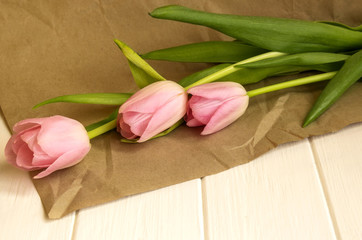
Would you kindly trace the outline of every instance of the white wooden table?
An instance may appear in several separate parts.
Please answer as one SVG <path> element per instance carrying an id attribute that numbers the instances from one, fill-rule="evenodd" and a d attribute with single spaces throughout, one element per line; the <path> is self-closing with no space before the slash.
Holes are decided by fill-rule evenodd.
<path id="1" fill-rule="evenodd" d="M 5 162 L 3 150 L 10 135 L 1 118 L 0 125 L 0 236 L 0 240 L 28 239 L 44 240 L 91 239 L 143 239 L 172 240 L 215 239 L 226 240 L 241 239 L 245 240 L 264 239 L 269 240 L 276 239 L 327 240 L 331 239 L 362 240 L 362 124 L 355 124 L 335 133 L 304 140 L 296 143 L 285 144 L 249 163 L 218 174 L 146 193 L 128 197 L 109 203 L 74 212 L 59 220 L 48 220 L 45 215 L 38 195 L 27 173 L 14 168 Z"/>

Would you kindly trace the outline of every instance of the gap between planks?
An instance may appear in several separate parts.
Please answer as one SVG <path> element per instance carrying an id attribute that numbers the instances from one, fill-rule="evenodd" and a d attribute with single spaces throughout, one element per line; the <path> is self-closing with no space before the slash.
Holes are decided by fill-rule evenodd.
<path id="1" fill-rule="evenodd" d="M 313 139 L 309 138 L 308 140 L 311 151 L 314 159 L 315 169 L 316 174 L 318 177 L 320 185 L 321 191 L 322 191 L 326 206 L 334 233 L 335 237 L 337 240 L 341 240 L 342 239 L 336 218 L 335 212 L 333 208 L 333 205 L 330 198 L 330 194 L 328 192 L 325 175 L 324 175 L 319 156 L 317 151 L 316 150 L 316 146 Z"/>

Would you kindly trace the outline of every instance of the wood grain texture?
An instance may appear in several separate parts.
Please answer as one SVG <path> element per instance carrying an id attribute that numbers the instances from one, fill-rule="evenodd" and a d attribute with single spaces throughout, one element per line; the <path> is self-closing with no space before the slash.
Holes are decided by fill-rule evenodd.
<path id="1" fill-rule="evenodd" d="M 77 240 L 82 239 L 119 239 L 176 240 L 199 240 L 204 239 L 201 191 L 201 180 L 197 179 L 157 190 L 124 198 L 110 203 L 90 208 L 79 211 L 76 222 L 73 239 Z"/>
<path id="2" fill-rule="evenodd" d="M 324 188 L 329 206 L 331 210 L 331 214 L 339 239 L 346 240 L 358 240 L 362 239 L 362 190 L 362 124 L 354 124 L 336 133 L 326 135 L 312 138 L 312 144 L 318 168 Z"/>
<path id="3" fill-rule="evenodd" d="M 302 142 L 285 144 L 249 163 L 229 170 L 213 176 L 203 178 L 204 212 L 208 213 L 205 222 L 205 228 L 207 239 L 267 239 L 298 239 L 305 240 L 336 239 L 317 173 L 316 174 L 313 156 L 307 140 L 300 141 Z"/>
<path id="4" fill-rule="evenodd" d="M 0 123 L 0 173 L 0 214 L 1 218 L 0 223 L 0 239 L 9 240 L 46 240 L 51 239 L 58 240 L 70 240 L 73 229 L 75 214 L 71 214 L 59 220 L 50 220 L 46 217 L 39 197 L 27 172 L 17 169 L 5 161 L 4 150 L 7 140 L 10 138 L 10 134 L 4 122 L 2 117 Z"/>

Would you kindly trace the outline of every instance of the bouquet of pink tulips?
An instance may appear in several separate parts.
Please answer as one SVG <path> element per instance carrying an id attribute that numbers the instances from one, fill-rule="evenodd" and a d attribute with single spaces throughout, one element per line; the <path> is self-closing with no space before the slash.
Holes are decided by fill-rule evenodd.
<path id="1" fill-rule="evenodd" d="M 264 93 L 321 81 L 330 80 L 304 122 L 304 127 L 315 120 L 335 102 L 351 86 L 362 77 L 362 27 L 349 27 L 338 23 L 320 22 L 310 22 L 298 20 L 256 17 L 248 17 L 202 12 L 179 6 L 166 6 L 155 10 L 150 14 L 152 17 L 179 21 L 210 27 L 234 38 L 233 42 L 221 41 L 195 43 L 166 49 L 162 49 L 139 55 L 123 42 L 114 40 L 127 59 L 136 84 L 141 89 L 135 93 L 98 93 L 60 96 L 37 104 L 34 108 L 47 104 L 58 102 L 115 105 L 117 109 L 103 120 L 85 127 L 75 120 L 60 116 L 22 120 L 13 127 L 14 133 L 8 142 L 5 151 L 6 159 L 15 166 L 27 170 L 45 169 L 34 178 L 42 178 L 57 170 L 72 166 L 81 161 L 91 148 L 89 140 L 116 128 L 120 135 L 120 141 L 129 143 L 142 142 L 166 135 L 185 122 L 188 127 L 203 127 L 201 135 L 211 134 L 221 130 L 231 124 L 246 112 L 250 98 Z M 209 68 L 191 75 L 177 82 L 168 80 L 156 72 L 144 59 L 190 62 L 205 62 L 220 63 Z M 317 69 L 317 74 L 249 91 L 245 91 L 244 85 L 258 82 L 268 77 Z"/>

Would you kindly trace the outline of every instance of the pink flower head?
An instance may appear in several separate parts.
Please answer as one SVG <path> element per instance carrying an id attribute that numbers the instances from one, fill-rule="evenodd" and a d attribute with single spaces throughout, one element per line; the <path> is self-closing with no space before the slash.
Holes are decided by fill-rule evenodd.
<path id="1" fill-rule="evenodd" d="M 187 106 L 187 114 L 186 118 L 187 126 L 192 127 L 201 126 L 205 126 L 200 135 L 207 135 L 218 131 L 229 125 L 240 117 L 245 111 L 248 105 L 249 99 L 245 89 L 240 84 L 233 82 L 214 82 L 193 87 L 188 90 L 188 94 L 192 94 Z"/>
<path id="2" fill-rule="evenodd" d="M 186 112 L 187 94 L 183 88 L 175 82 L 171 81 L 158 81 L 147 86 L 138 91 L 121 106 L 119 110 L 117 129 L 124 138 L 131 139 L 139 138 L 138 142 L 143 142 L 151 138 L 161 132 L 169 128 L 179 120 L 182 119 Z"/>
<path id="3" fill-rule="evenodd" d="M 19 122 L 13 127 L 14 134 L 9 140 L 5 149 L 5 157 L 10 163 L 22 169 L 29 170 L 46 169 L 33 178 L 41 178 L 46 176 L 57 170 L 69 167 L 74 165 L 81 161 L 91 148 L 87 132 L 81 123 L 75 120 L 61 116 L 52 116 L 53 117 L 27 119 Z"/>

